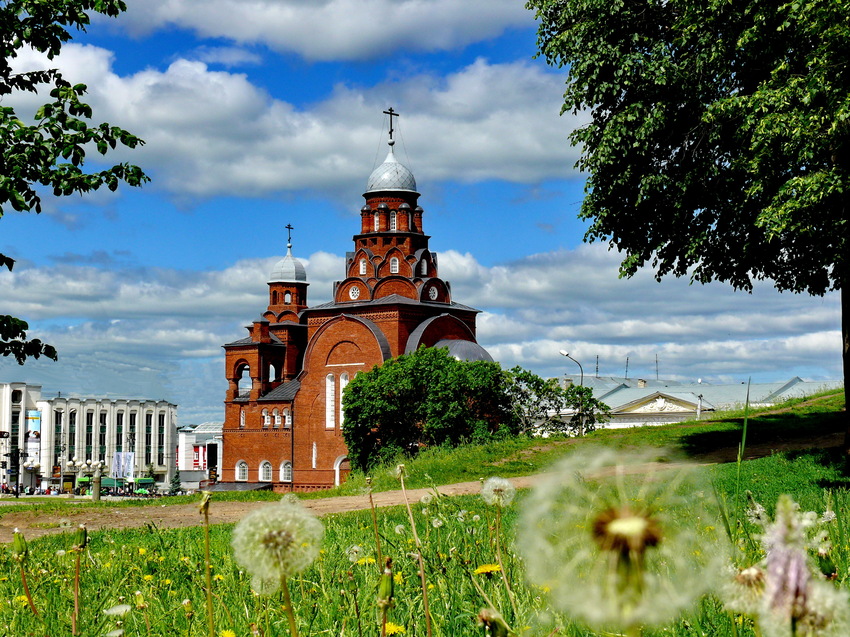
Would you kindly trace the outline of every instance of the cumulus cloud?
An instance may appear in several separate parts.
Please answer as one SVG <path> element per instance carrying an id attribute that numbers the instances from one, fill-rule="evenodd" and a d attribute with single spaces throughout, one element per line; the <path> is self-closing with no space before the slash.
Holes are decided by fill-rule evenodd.
<path id="1" fill-rule="evenodd" d="M 630 280 L 617 279 L 617 255 L 596 244 L 534 256 L 487 268 L 470 255 L 451 251 L 439 253 L 440 275 L 451 282 L 454 300 L 483 310 L 478 319 L 478 339 L 505 368 L 520 365 L 548 377 L 577 372 L 577 367 L 557 352 L 565 348 L 584 365 L 585 374 L 594 373 L 598 355 L 602 375 L 624 375 L 627 358 L 631 376 L 655 377 L 657 355 L 661 378 L 716 381 L 783 380 L 795 374 L 814 380 L 841 378 L 839 305 L 836 293 L 820 298 L 778 293 L 766 285 L 757 287 L 753 295 L 737 293 L 723 283 L 695 287 L 674 278 L 657 284 L 647 271 Z M 61 389 L 73 378 L 76 392 L 165 398 L 180 403 L 182 423 L 220 419 L 224 389 L 222 344 L 243 338 L 246 327 L 268 304 L 266 280 L 278 257 L 240 261 L 220 271 L 198 272 L 157 269 L 99 269 L 80 258 L 48 268 L 23 268 L 0 278 L 0 293 L 9 312 L 30 318 L 33 334 L 59 347 L 60 363 L 37 361 L 22 368 L 7 360 L 0 361 L 0 379 L 42 382 L 46 390 Z M 343 256 L 318 251 L 303 260 L 308 271 L 310 305 L 330 301 L 333 281 L 343 278 Z"/>
<path id="2" fill-rule="evenodd" d="M 144 3 L 129 3 L 127 12 L 121 19 L 120 26 L 138 35 L 173 26 L 190 30 L 203 37 L 225 38 L 241 44 L 261 44 L 277 51 L 294 53 L 310 60 L 366 60 L 389 55 L 401 49 L 408 51 L 434 51 L 459 49 L 471 43 L 496 37 L 509 28 L 529 25 L 533 15 L 516 0 L 146 0 Z"/>
<path id="3" fill-rule="evenodd" d="M 49 61 L 34 53 L 22 53 L 17 62 L 19 68 L 45 68 L 58 65 L 68 77 L 91 87 L 87 97 L 99 119 L 124 127 L 145 140 L 145 146 L 132 152 L 117 150 L 108 158 L 141 164 L 155 178 L 151 188 L 164 189 L 176 197 L 262 196 L 289 191 L 351 192 L 363 187 L 364 167 L 382 159 L 387 150 L 380 140 L 382 111 L 392 104 L 403 116 L 396 124 L 403 142 L 396 148 L 399 159 L 410 164 L 420 185 L 442 180 L 465 181 L 501 180 L 526 184 L 577 176 L 573 169 L 578 154 L 565 140 L 570 130 L 585 120 L 583 115 L 559 117 L 563 78 L 530 61 L 494 64 L 482 58 L 443 77 L 421 74 L 368 86 L 338 85 L 333 92 L 308 107 L 300 109 L 254 85 L 245 74 L 213 69 L 198 59 L 178 59 L 163 70 L 149 68 L 125 77 L 113 72 L 113 54 L 97 46 L 66 44 L 60 58 Z M 40 100 L 39 96 L 16 96 L 14 103 L 33 111 Z M 415 148 L 414 162 L 405 157 L 405 147 Z"/>

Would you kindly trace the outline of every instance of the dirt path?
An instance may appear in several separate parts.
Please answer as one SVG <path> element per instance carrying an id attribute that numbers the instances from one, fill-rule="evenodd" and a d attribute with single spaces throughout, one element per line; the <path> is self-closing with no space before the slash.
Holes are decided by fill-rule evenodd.
<path id="1" fill-rule="evenodd" d="M 108 509 L 84 509 L 63 513 L 61 518 L 73 527 L 84 522 L 90 530 L 109 528 L 117 529 L 141 527 L 150 522 L 160 528 L 179 528 L 199 525 L 201 521 L 196 504 L 160 505 L 154 505 Z M 19 528 L 29 540 L 51 533 L 64 532 L 69 529 L 53 526 L 60 522 L 56 514 L 40 511 L 37 504 L 31 510 L 4 514 L 0 505 L 0 543 L 10 542 L 15 528 Z M 778 451 L 808 448 L 829 448 L 839 446 L 843 440 L 843 432 L 788 442 L 748 447 L 747 459 L 766 456 Z M 303 501 L 305 505 L 321 515 L 369 508 L 367 495 L 343 496 Z M 214 502 L 210 509 L 211 524 L 234 523 L 256 508 L 265 506 L 268 502 Z M 693 458 L 699 464 L 712 464 L 736 461 L 737 448 L 725 448 Z M 479 481 L 438 486 L 439 493 L 446 495 L 474 494 L 480 491 Z M 396 506 L 404 503 L 401 490 L 375 493 L 373 498 L 377 507 Z M 533 486 L 539 475 L 512 478 L 511 482 L 519 488 Z M 417 500 L 430 489 L 413 489 L 407 491 L 410 501 Z"/>

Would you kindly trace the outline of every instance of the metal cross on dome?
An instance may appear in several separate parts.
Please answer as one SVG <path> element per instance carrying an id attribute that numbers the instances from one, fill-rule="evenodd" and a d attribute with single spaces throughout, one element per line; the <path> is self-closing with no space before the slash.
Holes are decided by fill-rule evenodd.
<path id="1" fill-rule="evenodd" d="M 389 137 L 391 141 L 393 138 L 393 117 L 399 117 L 399 114 L 395 112 L 392 107 L 382 113 L 389 115 L 389 119 L 390 123 L 389 128 Z"/>
<path id="2" fill-rule="evenodd" d="M 291 244 L 291 232 L 294 228 L 291 224 L 287 224 L 285 227 L 288 231 L 288 244 Z"/>

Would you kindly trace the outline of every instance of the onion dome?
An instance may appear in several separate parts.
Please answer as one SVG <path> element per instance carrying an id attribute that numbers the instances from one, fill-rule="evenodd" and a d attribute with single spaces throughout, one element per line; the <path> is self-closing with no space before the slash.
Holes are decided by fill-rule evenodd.
<path id="1" fill-rule="evenodd" d="M 397 160 L 393 151 L 394 140 L 389 140 L 390 150 L 384 162 L 374 170 L 368 179 L 366 193 L 385 191 L 402 191 L 417 192 L 415 179 L 411 171 Z"/>
<path id="2" fill-rule="evenodd" d="M 306 271 L 304 266 L 299 260 L 292 256 L 292 243 L 287 243 L 287 255 L 277 263 L 271 273 L 268 283 L 279 282 L 287 282 L 294 283 L 307 281 Z"/>

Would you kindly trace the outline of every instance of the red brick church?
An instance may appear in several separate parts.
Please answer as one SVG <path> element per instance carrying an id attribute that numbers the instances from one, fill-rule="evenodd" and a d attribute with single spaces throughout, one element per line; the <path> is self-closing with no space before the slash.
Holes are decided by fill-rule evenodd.
<path id="1" fill-rule="evenodd" d="M 369 175 L 358 233 L 353 236 L 354 250 L 346 255 L 344 278 L 334 283 L 332 302 L 308 308 L 306 271 L 302 263 L 292 255 L 291 234 L 285 257 L 277 263 L 269 278 L 269 306 L 248 328 L 248 337 L 225 345 L 227 388 L 220 479 L 224 488 L 272 488 L 277 491 L 306 491 L 338 485 L 348 473 L 347 452 L 341 430 L 345 415 L 340 401 L 346 384 L 359 372 L 367 371 L 389 359 L 424 346 L 447 347 L 452 354 L 464 360 L 493 360 L 476 342 L 476 310 L 452 301 L 450 284 L 439 277 L 437 255 L 430 251 L 414 176 L 393 154 L 392 115 L 390 110 L 389 152 L 384 162 Z"/>

